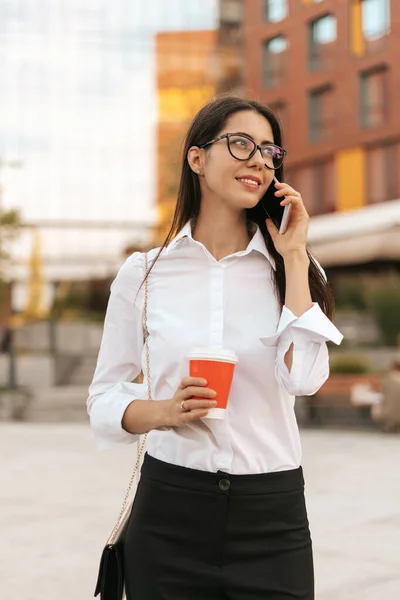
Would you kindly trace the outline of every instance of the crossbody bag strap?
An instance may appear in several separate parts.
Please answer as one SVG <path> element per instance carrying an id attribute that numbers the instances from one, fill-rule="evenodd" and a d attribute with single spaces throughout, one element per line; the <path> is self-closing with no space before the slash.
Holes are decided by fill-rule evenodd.
<path id="1" fill-rule="evenodd" d="M 136 476 L 139 472 L 141 462 L 147 439 L 147 432 L 142 439 L 139 438 L 137 445 L 137 458 L 128 486 L 118 519 L 108 541 L 108 544 L 113 544 L 118 533 L 127 510 L 129 500 L 133 484 Z M 143 309 L 143 330 L 145 351 L 146 371 L 146 376 L 148 392 L 148 399 L 152 400 L 150 374 L 150 357 L 148 340 L 149 336 L 147 324 L 148 296 L 148 287 L 149 289 L 148 278 L 149 271 L 148 264 L 148 254 L 145 252 L 145 279 L 144 283 L 145 289 Z"/>

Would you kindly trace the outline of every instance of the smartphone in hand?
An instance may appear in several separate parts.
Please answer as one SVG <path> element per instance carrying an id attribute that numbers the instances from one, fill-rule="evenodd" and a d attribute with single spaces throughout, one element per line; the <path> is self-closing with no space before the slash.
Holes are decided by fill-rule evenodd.
<path id="1" fill-rule="evenodd" d="M 283 207 L 279 204 L 285 197 L 277 197 L 274 195 L 266 202 L 263 198 L 261 201 L 261 205 L 263 209 L 267 216 L 271 219 L 278 230 L 280 234 L 284 234 L 287 229 L 292 206 L 293 205 L 289 204 Z M 274 181 L 278 183 L 276 176 L 274 176 Z"/>

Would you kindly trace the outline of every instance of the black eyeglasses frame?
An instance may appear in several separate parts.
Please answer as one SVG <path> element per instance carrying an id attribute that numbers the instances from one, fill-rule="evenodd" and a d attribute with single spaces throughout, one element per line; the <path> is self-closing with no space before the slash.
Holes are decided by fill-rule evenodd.
<path id="1" fill-rule="evenodd" d="M 220 136 L 198 147 L 202 149 L 210 145 L 220 141 L 226 138 L 229 152 L 234 159 L 241 161 L 245 161 L 250 160 L 256 153 L 258 149 L 262 157 L 264 160 L 263 151 L 263 147 L 272 146 L 277 148 L 282 151 L 283 155 L 281 163 L 276 167 L 270 167 L 266 164 L 264 165 L 267 169 L 274 170 L 279 169 L 282 165 L 287 154 L 286 150 L 276 144 L 271 143 L 265 144 L 262 146 L 258 145 L 252 137 L 246 134 L 239 132 L 235 133 L 227 133 Z M 254 145 L 254 149 L 252 150 L 247 158 L 239 158 L 233 154 L 230 145 L 230 136 L 238 136 L 243 137 L 251 141 Z"/>

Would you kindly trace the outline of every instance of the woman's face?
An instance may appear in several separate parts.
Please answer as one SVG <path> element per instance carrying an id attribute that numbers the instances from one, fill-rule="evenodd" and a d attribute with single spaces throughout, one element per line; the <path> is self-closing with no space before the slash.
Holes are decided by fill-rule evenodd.
<path id="1" fill-rule="evenodd" d="M 274 171 L 265 167 L 265 160 L 258 149 L 251 159 L 241 161 L 234 158 L 228 150 L 227 140 L 225 138 L 200 151 L 201 173 L 200 182 L 202 194 L 202 200 L 220 201 L 235 210 L 249 209 L 255 206 L 264 195 L 273 180 Z M 217 137 L 226 133 L 244 133 L 249 136 L 259 145 L 274 141 L 271 125 L 265 117 L 253 110 L 236 112 L 230 117 L 225 126 L 219 133 Z M 239 148 L 241 152 L 240 140 L 238 140 Z"/>

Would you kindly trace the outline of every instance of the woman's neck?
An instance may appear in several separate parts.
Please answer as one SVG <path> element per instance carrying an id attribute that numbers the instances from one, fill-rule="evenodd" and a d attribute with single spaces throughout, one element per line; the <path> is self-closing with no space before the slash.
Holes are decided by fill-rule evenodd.
<path id="1" fill-rule="evenodd" d="M 246 249 L 251 238 L 245 214 L 234 214 L 230 213 L 223 215 L 218 215 L 204 214 L 201 210 L 193 226 L 192 234 L 194 239 L 202 243 L 214 258 L 218 261 L 227 256 Z"/>

